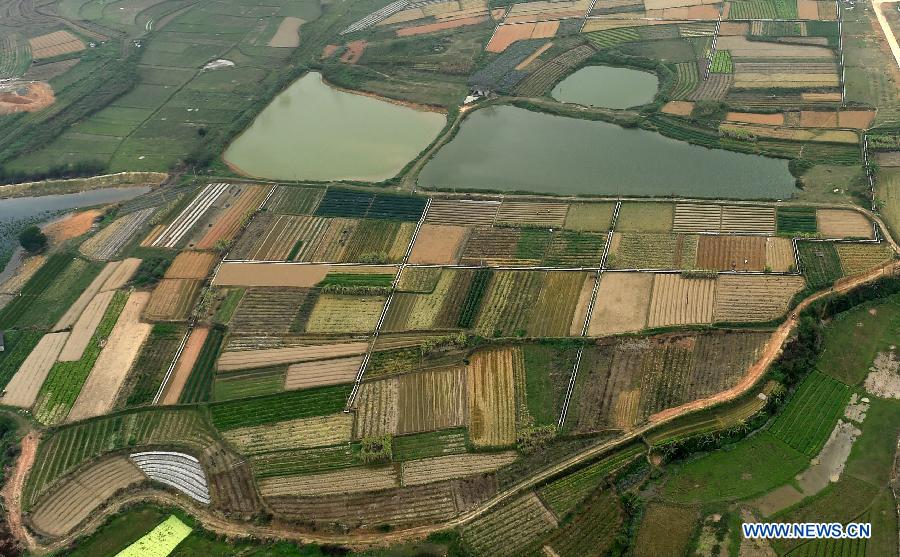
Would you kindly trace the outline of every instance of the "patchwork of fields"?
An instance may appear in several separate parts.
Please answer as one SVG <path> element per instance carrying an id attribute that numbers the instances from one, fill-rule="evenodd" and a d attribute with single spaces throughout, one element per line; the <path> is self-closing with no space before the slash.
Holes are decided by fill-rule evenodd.
<path id="1" fill-rule="evenodd" d="M 661 412 L 734 388 L 764 352 L 774 324 L 781 320 L 799 295 L 884 264 L 893 254 L 863 212 L 784 205 L 651 202 L 543 202 L 536 199 L 472 200 L 389 195 L 352 188 L 221 184 L 204 186 L 138 218 L 111 219 L 87 252 L 108 263 L 51 254 L 0 313 L 10 348 L 0 356 L 5 404 L 30 410 L 40 423 L 55 426 L 43 441 L 23 499 L 31 527 L 49 537 L 66 536 L 124 491 L 143 491 L 153 479 L 228 516 L 251 518 L 265 505 L 279 520 L 298 521 L 328 531 L 424 525 L 460 515 L 579 446 L 640 428 Z M 541 544 L 573 555 L 590 543 L 583 527 L 608 544 L 624 513 L 604 482 L 641 459 L 641 449 L 629 448 L 523 493 L 461 528 L 462 541 L 478 552 L 519 554 Z M 162 449 L 179 473 L 124 456 Z M 779 425 L 778 433 L 807 453 L 818 450 L 822 441 L 791 440 Z M 505 544 L 512 528 L 519 533 L 515 544 Z M 128 239 L 112 242 L 120 230 Z"/>

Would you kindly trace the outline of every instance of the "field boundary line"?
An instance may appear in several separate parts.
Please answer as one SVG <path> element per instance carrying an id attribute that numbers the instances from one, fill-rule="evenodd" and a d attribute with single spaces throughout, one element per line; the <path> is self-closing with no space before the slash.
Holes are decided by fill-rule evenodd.
<path id="1" fill-rule="evenodd" d="M 363 378 L 380 332 L 390 307 L 403 271 L 406 268 L 419 231 L 425 220 L 432 201 L 429 197 L 408 244 L 404 257 L 397 269 L 397 273 L 392 283 L 391 291 L 383 307 L 378 320 L 369 340 L 369 344 L 365 355 L 359 367 L 353 387 L 347 401 L 344 412 L 349 413 L 356 402 Z"/>
<path id="2" fill-rule="evenodd" d="M 194 328 L 193 326 L 189 327 L 182 339 L 180 344 L 170 365 L 152 402 L 152 405 L 157 405 L 162 396 L 181 355 L 186 345 L 187 341 Z"/>
<path id="3" fill-rule="evenodd" d="M 617 200 L 607 234 L 607 240 L 604 247 L 604 251 L 602 255 L 600 268 L 595 273 L 591 297 L 586 313 L 580 336 L 585 337 L 587 336 L 589 325 L 599 292 L 599 288 L 604 266 L 608 255 L 612 239 L 617 222 L 622 202 Z M 583 355 L 584 347 L 582 344 L 577 353 L 576 359 L 567 389 L 562 410 L 558 422 L 557 429 L 561 430 L 565 423 L 571 399 L 577 379 L 577 375 Z"/>

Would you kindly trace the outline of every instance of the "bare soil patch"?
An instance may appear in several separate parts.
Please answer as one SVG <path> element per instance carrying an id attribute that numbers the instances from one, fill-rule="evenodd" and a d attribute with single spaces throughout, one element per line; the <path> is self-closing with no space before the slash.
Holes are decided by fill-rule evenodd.
<path id="1" fill-rule="evenodd" d="M 68 31 L 57 31 L 29 39 L 33 59 L 38 60 L 84 50 L 86 46 L 80 39 Z"/>
<path id="2" fill-rule="evenodd" d="M 53 330 L 58 331 L 72 327 L 76 322 L 81 314 L 103 288 L 102 288 L 109 278 L 120 265 L 119 261 L 106 264 L 106 265 L 70 307 L 55 325 Z"/>
<path id="3" fill-rule="evenodd" d="M 598 336 L 642 330 L 646 325 L 654 274 L 649 273 L 605 273 L 602 277 L 588 331 L 588 336 Z"/>
<path id="4" fill-rule="evenodd" d="M 300 28 L 306 21 L 296 17 L 285 17 L 281 22 L 275 34 L 269 42 L 267 46 L 278 48 L 294 48 L 299 46 L 300 42 L 300 36 L 299 32 Z"/>
<path id="5" fill-rule="evenodd" d="M 26 85 L 19 86 L 13 91 L 0 92 L 0 115 L 5 115 L 23 112 L 35 112 L 43 109 L 51 105 L 55 102 L 55 98 L 53 90 L 49 84 L 42 82 L 34 82 Z"/>
<path id="6" fill-rule="evenodd" d="M 135 258 L 129 258 L 122 261 L 118 265 L 101 287 L 101 291 L 117 290 L 125 286 L 131 279 L 141 263 L 141 259 Z"/>
<path id="7" fill-rule="evenodd" d="M 209 332 L 209 327 L 198 327 L 193 329 L 181 353 L 163 394 L 160 398 L 159 403 L 165 405 L 177 404 L 181 393 L 193 368 L 205 342 Z"/>
<path id="8" fill-rule="evenodd" d="M 102 214 L 102 211 L 98 209 L 93 209 L 70 214 L 61 219 L 45 225 L 42 230 L 52 245 L 56 245 L 67 240 L 78 237 L 90 231 L 96 218 Z"/>
<path id="9" fill-rule="evenodd" d="M 342 358 L 294 364 L 288 367 L 284 386 L 285 390 L 304 389 L 319 386 L 347 383 L 354 381 L 363 359 L 362 355 Z"/>
<path id="10" fill-rule="evenodd" d="M 268 263 L 259 264 L 247 263 L 223 263 L 220 267 L 213 283 L 217 286 L 258 286 L 311 287 L 322 281 L 331 269 L 331 265 L 325 264 L 300 265 Z"/>
<path id="11" fill-rule="evenodd" d="M 816 212 L 819 232 L 827 238 L 864 238 L 869 239 L 873 237 L 874 231 L 872 223 L 862 214 L 854 210 L 832 209 L 820 209 Z"/>
<path id="12" fill-rule="evenodd" d="M 468 232 L 467 227 L 423 224 L 420 228 L 408 262 L 414 264 L 454 264 L 458 262 L 462 248 L 467 238 Z"/>
<path id="13" fill-rule="evenodd" d="M 661 112 L 668 114 L 685 117 L 690 116 L 694 108 L 694 103 L 687 101 L 669 101 L 662 107 Z"/>
<path id="14" fill-rule="evenodd" d="M 770 114 L 737 112 L 729 112 L 726 116 L 725 120 L 731 122 L 735 122 L 755 124 L 780 126 L 784 124 L 784 115 L 781 113 Z"/>
<path id="15" fill-rule="evenodd" d="M 468 392 L 469 426 L 472 442 L 479 446 L 500 446 L 512 444 L 515 440 L 515 402 L 514 367 L 521 356 L 516 357 L 519 352 L 517 348 L 507 348 L 481 351 L 473 355 L 467 368 L 466 386 Z"/>
<path id="16" fill-rule="evenodd" d="M 347 64 L 356 64 L 362 57 L 368 44 L 366 40 L 356 40 L 358 41 L 353 41 L 345 45 L 346 49 L 340 58 L 340 61 Z"/>
<path id="17" fill-rule="evenodd" d="M 673 274 L 657 274 L 654 279 L 653 291 L 648 312 L 648 327 L 660 327 L 674 325 L 699 324 L 712 322 L 714 296 L 716 281 L 708 279 L 692 279 Z"/>
<path id="18" fill-rule="evenodd" d="M 71 333 L 64 347 L 59 355 L 59 361 L 75 361 L 80 360 L 95 331 L 103 317 L 114 295 L 113 290 L 96 294 L 81 314 L 72 328 Z"/>
<path id="19" fill-rule="evenodd" d="M 368 342 L 344 342 L 346 343 L 323 344 L 313 344 L 305 346 L 256 350 L 249 350 L 225 352 L 219 359 L 217 367 L 218 371 L 233 371 L 258 367 L 330 359 L 347 356 L 353 356 L 365 353 L 368 347 Z"/>

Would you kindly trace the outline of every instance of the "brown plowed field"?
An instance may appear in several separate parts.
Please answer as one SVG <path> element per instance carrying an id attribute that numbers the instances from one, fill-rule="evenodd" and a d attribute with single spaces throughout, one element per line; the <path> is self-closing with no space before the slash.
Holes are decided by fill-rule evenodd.
<path id="1" fill-rule="evenodd" d="M 405 486 L 412 485 L 420 485 L 440 481 L 490 473 L 515 461 L 518 457 L 518 453 L 514 451 L 509 451 L 500 453 L 486 454 L 464 454 L 443 456 L 405 462 L 401 464 L 401 484 Z"/>
<path id="2" fill-rule="evenodd" d="M 192 330 L 179 357 L 159 402 L 164 405 L 170 405 L 177 404 L 183 389 L 201 351 L 209 332 L 209 327 L 198 327 Z"/>
<path id="3" fill-rule="evenodd" d="M 420 229 L 409 258 L 409 264 L 454 264 L 459 261 L 461 249 L 467 239 L 468 228 L 459 226 L 423 224 Z"/>
<path id="4" fill-rule="evenodd" d="M 316 290 L 303 288 L 251 288 L 246 290 L 232 317 L 230 329 L 233 334 L 286 334 L 294 327 L 300 308 L 308 307 L 315 302 Z"/>
<path id="5" fill-rule="evenodd" d="M 784 125 L 784 113 L 778 113 L 771 114 L 757 113 L 734 112 L 728 112 L 725 117 L 725 121 L 732 122 L 778 126 Z"/>
<path id="6" fill-rule="evenodd" d="M 773 237 L 768 237 L 766 240 L 766 266 L 773 272 L 787 272 L 796 265 L 792 242 L 789 238 Z"/>
<path id="7" fill-rule="evenodd" d="M 260 204 L 265 198 L 268 192 L 268 188 L 263 186 L 249 186 L 244 188 L 239 198 L 235 201 L 216 218 L 214 223 L 197 243 L 195 247 L 199 249 L 213 249 L 219 241 L 229 241 L 237 234 L 245 217 L 257 210 Z"/>
<path id="8" fill-rule="evenodd" d="M 205 465 L 212 502 L 215 509 L 227 516 L 239 519 L 248 520 L 258 515 L 259 510 L 263 505 L 258 493 L 249 462 L 240 459 L 229 451 L 223 450 L 217 443 L 205 449 L 201 459 Z"/>
<path id="9" fill-rule="evenodd" d="M 300 45 L 300 28 L 305 22 L 304 20 L 296 17 L 285 17 L 281 22 L 276 32 L 268 43 L 268 47 L 281 48 L 294 48 Z"/>
<path id="10" fill-rule="evenodd" d="M 302 389 L 319 386 L 340 384 L 353 382 L 363 360 L 363 356 L 354 356 L 343 358 L 294 364 L 288 367 L 286 375 L 284 389 L 289 390 Z"/>
<path id="11" fill-rule="evenodd" d="M 290 265 L 270 263 L 257 264 L 249 263 L 222 263 L 213 283 L 217 286 L 258 286 L 311 287 L 322 281 L 331 269 L 331 265 L 324 264 L 318 265 Z"/>
<path id="12" fill-rule="evenodd" d="M 153 226 L 150 231 L 144 239 L 140 242 L 140 247 L 150 247 L 163 232 L 166 228 L 166 225 L 162 224 L 158 224 Z"/>
<path id="13" fill-rule="evenodd" d="M 690 279 L 674 274 L 657 274 L 654 279 L 654 284 L 648 314 L 648 328 L 661 327 L 673 325 L 683 325 L 708 323 L 712 321 L 714 296 L 716 281 L 709 279 Z"/>
<path id="14" fill-rule="evenodd" d="M 350 442 L 353 424 L 353 416 L 343 412 L 338 414 L 285 421 L 258 426 L 245 427 L 224 432 L 223 437 L 242 455 L 252 455 L 282 450 L 331 446 Z"/>
<path id="15" fill-rule="evenodd" d="M 706 205 L 698 204 L 678 203 L 675 207 L 675 212 L 673 230 L 675 232 L 719 232 L 721 227 L 722 209 L 721 205 Z"/>
<path id="16" fill-rule="evenodd" d="M 476 201 L 441 199 L 434 199 L 429 207 L 424 223 L 427 224 L 461 226 L 487 226 L 492 225 L 499 209 L 501 202 L 493 201 Z"/>
<path id="17" fill-rule="evenodd" d="M 62 536 L 68 533 L 89 516 L 118 490 L 123 489 L 146 479 L 143 473 L 123 455 L 101 460 L 78 472 L 70 479 L 38 501 L 30 515 L 31 522 L 38 531 L 51 536 Z"/>
<path id="18" fill-rule="evenodd" d="M 137 258 L 128 258 L 120 262 L 120 263 L 110 275 L 108 279 L 102 284 L 101 291 L 117 290 L 125 286 L 130 280 L 141 264 L 142 260 Z"/>
<path id="19" fill-rule="evenodd" d="M 207 277 L 217 262 L 218 256 L 212 252 L 184 251 L 178 254 L 166 271 L 164 278 L 169 279 L 203 279 Z"/>
<path id="20" fill-rule="evenodd" d="M 517 246 L 522 233 L 520 229 L 512 228 L 476 227 L 471 232 L 462 254 L 461 263 L 471 265 L 508 265 L 512 264 L 531 265 L 539 265 L 539 260 L 518 259 L 516 256 Z"/>
<path id="21" fill-rule="evenodd" d="M 119 390 L 124 382 L 140 349 L 152 330 L 152 325 L 140 322 L 140 316 L 150 297 L 150 293 L 134 291 L 130 296 L 69 414 L 68 421 L 74 421 L 104 414 L 111 410 Z"/>
<path id="22" fill-rule="evenodd" d="M 874 235 L 873 225 L 864 215 L 854 210 L 832 209 L 818 209 L 816 213 L 819 231 L 825 238 L 860 238 L 871 239 Z"/>
<path id="23" fill-rule="evenodd" d="M 2 396 L 2 403 L 7 405 L 28 408 L 33 405 L 42 385 L 69 335 L 66 331 L 44 335 L 6 386 L 6 394 Z"/>
<path id="24" fill-rule="evenodd" d="M 515 407 L 514 366 L 522 359 L 517 356 L 518 350 L 514 348 L 482 350 L 472 356 L 468 365 L 466 382 L 470 417 L 469 429 L 472 442 L 478 446 L 498 446 L 509 445 L 515 442 L 516 435 L 515 422 L 516 416 Z"/>
<path id="25" fill-rule="evenodd" d="M 548 228 L 559 228 L 564 225 L 569 205 L 562 203 L 545 203 L 523 202 L 504 201 L 500 206 L 496 219 L 497 223 L 519 226 L 536 226 Z"/>
<path id="26" fill-rule="evenodd" d="M 264 498 L 298 494 L 310 496 L 343 494 L 347 493 L 375 491 L 399 486 L 398 474 L 392 465 L 379 468 L 355 468 L 313 475 L 272 477 L 259 480 L 260 493 Z"/>
<path id="27" fill-rule="evenodd" d="M 461 366 L 448 369 L 432 370 L 402 375 L 398 378 L 399 384 L 398 413 L 398 434 L 402 434 L 451 428 L 466 425 L 466 370 Z"/>
<path id="28" fill-rule="evenodd" d="M 61 219 L 50 223 L 42 227 L 42 231 L 46 236 L 51 245 L 56 245 L 64 241 L 83 235 L 90 231 L 96 218 L 102 214 L 102 210 L 93 209 L 91 210 L 83 211 L 72 213 Z"/>
<path id="29" fill-rule="evenodd" d="M 744 276 L 722 275 L 717 278 L 717 282 L 713 322 L 765 322 L 781 317 L 787 311 L 789 303 L 794 294 L 802 289 L 805 283 L 801 276 Z"/>
<path id="30" fill-rule="evenodd" d="M 72 327 L 70 335 L 58 358 L 59 361 L 75 361 L 80 360 L 97 327 L 105 314 L 106 310 L 114 295 L 114 291 L 100 292 L 93 298 Z"/>
<path id="31" fill-rule="evenodd" d="M 306 262 L 326 236 L 325 232 L 329 227 L 329 219 L 310 216 L 282 215 L 268 212 L 264 212 L 255 216 L 229 253 L 229 259 L 246 260 L 285 261 L 297 247 L 293 259 Z"/>
<path id="32" fill-rule="evenodd" d="M 694 103 L 687 101 L 679 101 L 669 101 L 662 107 L 661 112 L 667 114 L 686 117 L 690 116 L 694 108 Z"/>
<path id="33" fill-rule="evenodd" d="M 85 44 L 77 37 L 68 31 L 63 30 L 54 32 L 29 39 L 32 53 L 32 58 L 36 60 L 44 59 L 80 51 L 86 48 Z"/>
<path id="34" fill-rule="evenodd" d="M 163 279 L 156 286 L 145 309 L 145 317 L 150 320 L 163 321 L 179 321 L 186 320 L 189 316 L 193 307 L 194 301 L 201 289 L 202 281 L 185 279 Z"/>
<path id="35" fill-rule="evenodd" d="M 391 378 L 362 384 L 357 401 L 355 430 L 354 437 L 359 438 L 389 434 L 393 435 L 397 432 L 399 413 L 398 409 L 399 391 L 399 379 Z"/>
<path id="36" fill-rule="evenodd" d="M 775 234 L 775 208 L 767 206 L 724 206 L 722 210 L 721 233 L 744 233 Z"/>
<path id="37" fill-rule="evenodd" d="M 702 235 L 699 239 L 698 248 L 697 267 L 701 269 L 714 270 L 761 271 L 766 267 L 766 238 L 761 236 L 718 236 Z"/>
<path id="38" fill-rule="evenodd" d="M 330 359 L 347 356 L 352 356 L 365 353 L 368 347 L 368 342 L 350 342 L 344 343 L 324 344 L 271 349 L 232 351 L 223 353 L 218 362 L 217 369 L 221 371 L 232 371 L 260 367 Z"/>
<path id="39" fill-rule="evenodd" d="M 638 331 L 646 327 L 648 310 L 653 286 L 653 273 L 604 273 L 601 279 L 595 304 L 588 329 L 588 336 L 599 336 L 627 332 Z"/>

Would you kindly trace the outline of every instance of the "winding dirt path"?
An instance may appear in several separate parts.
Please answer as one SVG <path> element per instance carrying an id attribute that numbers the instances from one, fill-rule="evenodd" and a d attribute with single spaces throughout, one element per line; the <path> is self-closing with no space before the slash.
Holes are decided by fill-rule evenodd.
<path id="1" fill-rule="evenodd" d="M 22 493 L 27 475 L 34 463 L 40 435 L 35 431 L 31 431 L 20 441 L 20 454 L 5 485 L 0 493 L 3 499 L 7 512 L 7 520 L 11 533 L 17 538 L 30 550 L 36 549 L 37 544 L 22 523 L 21 505 Z"/>

